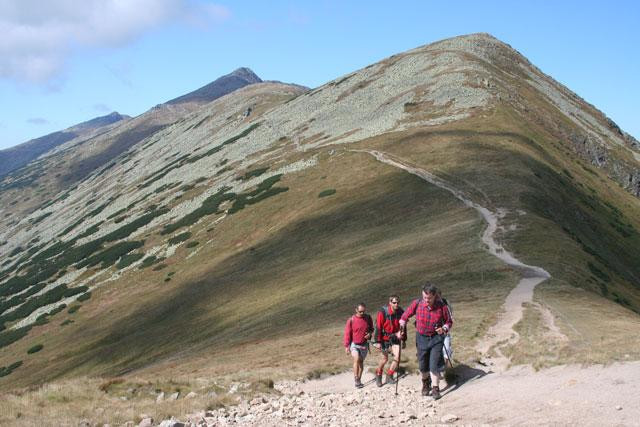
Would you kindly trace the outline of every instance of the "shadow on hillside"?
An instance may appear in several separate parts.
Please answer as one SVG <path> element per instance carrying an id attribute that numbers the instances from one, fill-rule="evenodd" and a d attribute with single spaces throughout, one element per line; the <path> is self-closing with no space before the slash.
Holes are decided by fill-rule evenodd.
<path id="1" fill-rule="evenodd" d="M 390 248 L 380 245 L 388 239 L 415 235 L 416 226 L 424 226 L 436 215 L 460 204 L 446 193 L 410 174 L 392 171 L 366 187 L 354 191 L 354 201 L 340 205 L 332 211 L 293 223 L 260 243 L 213 265 L 202 280 L 182 285 L 171 294 L 155 300 L 145 299 L 133 313 L 116 321 L 106 330 L 97 323 L 82 334 L 92 341 L 69 353 L 74 359 L 73 366 L 92 365 L 109 375 L 122 374 L 149 364 L 203 350 L 214 352 L 217 347 L 282 337 L 285 332 L 299 334 L 313 331 L 330 320 L 347 318 L 355 301 L 379 300 L 392 289 L 401 292 L 414 291 L 425 270 L 424 261 L 396 268 L 397 263 L 403 263 L 423 250 Z M 295 286 L 294 295 L 305 295 L 284 303 L 270 304 L 263 310 L 245 312 L 245 302 L 252 302 L 256 295 L 278 296 L 285 282 L 287 294 Z M 242 320 L 233 324 L 223 312 Z M 317 270 L 330 264 L 329 271 Z M 411 237 L 411 245 L 420 245 Z M 97 342 L 90 337 L 101 337 Z"/>
<path id="2" fill-rule="evenodd" d="M 112 139 L 104 151 L 89 156 L 78 163 L 74 163 L 61 179 L 64 184 L 69 185 L 82 180 L 96 170 L 104 166 L 122 153 L 149 136 L 163 129 L 166 125 L 151 125 L 143 124 L 122 132 Z M 85 143 L 92 141 L 95 137 L 84 142 Z"/>
<path id="3" fill-rule="evenodd" d="M 410 174 L 392 171 L 367 185 L 351 191 L 352 199 L 331 211 L 302 219 L 285 227 L 265 240 L 210 266 L 209 271 L 201 280 L 185 284 L 155 300 L 146 297 L 134 312 L 117 320 L 111 326 L 93 325 L 83 332 L 88 342 L 73 352 L 75 366 L 93 365 L 109 374 L 118 374 L 171 358 L 178 360 L 185 355 L 210 351 L 213 359 L 217 348 L 272 339 L 290 334 L 303 334 L 348 316 L 355 301 L 381 300 L 390 290 L 409 296 L 432 266 L 424 261 L 431 253 L 429 243 L 418 238 L 407 238 L 398 246 L 385 244 L 390 240 L 400 241 L 402 236 L 418 236 L 417 232 L 437 220 L 439 227 L 447 223 L 441 216 L 460 208 L 460 203 L 447 193 Z M 541 162 L 514 152 L 506 152 L 526 173 L 505 178 L 529 190 L 519 196 L 522 204 L 535 216 L 562 226 L 567 234 L 550 243 L 573 239 L 612 268 L 620 264 L 621 275 L 634 264 L 629 260 L 638 256 L 628 251 L 613 259 L 615 230 L 605 228 L 608 218 L 606 205 L 594 196 L 589 197 L 575 185 L 569 175 L 557 172 Z M 459 380 L 455 388 L 487 374 L 483 371 L 464 365 L 458 365 Z M 505 148 L 493 149 L 470 142 L 464 147 L 481 159 L 497 150 L 504 154 Z M 258 295 L 276 302 L 268 304 L 253 304 Z M 600 221 L 578 221 L 572 216 L 576 211 L 584 218 L 594 218 Z M 455 236 L 445 235 L 450 240 L 452 254 L 461 249 L 453 244 Z M 285 300 L 277 297 L 283 293 L 293 296 Z M 422 257 L 419 263 L 414 261 L 417 252 Z M 635 235 L 625 240 L 635 241 Z M 587 213 L 590 205 L 594 214 Z M 260 309 L 248 310 L 251 305 Z"/>
<path id="4" fill-rule="evenodd" d="M 613 280 L 609 272 L 619 276 L 632 291 L 640 289 L 640 257 L 636 248 L 640 243 L 640 231 L 634 228 L 630 219 L 620 210 L 622 206 L 590 186 L 588 180 L 576 176 L 567 169 L 571 162 L 579 164 L 582 172 L 592 176 L 599 176 L 589 164 L 570 157 L 563 162 L 561 157 L 551 155 L 550 142 L 545 145 L 522 133 L 483 131 L 459 129 L 453 130 L 419 131 L 398 140 L 391 139 L 381 148 L 393 152 L 393 145 L 402 143 L 408 145 L 441 137 L 454 139 L 467 154 L 458 153 L 461 162 L 465 156 L 478 164 L 484 163 L 485 168 L 478 168 L 476 172 L 458 173 L 452 176 L 443 171 L 440 176 L 456 184 L 462 178 L 469 183 L 484 177 L 482 173 L 493 176 L 482 186 L 484 191 L 496 190 L 491 199 L 499 200 L 504 189 L 522 187 L 519 197 L 519 208 L 532 213 L 541 219 L 555 223 L 565 235 L 557 234 L 558 242 L 542 242 L 538 247 L 542 249 L 545 243 L 549 245 L 546 250 L 556 250 L 562 239 L 572 239 L 589 258 L 588 263 L 589 268 L 583 278 L 571 278 L 570 283 L 582 283 L 579 287 L 586 288 L 636 312 L 640 311 L 633 303 L 630 292 L 619 287 L 616 293 L 610 290 Z M 541 160 L 529 156 L 510 148 L 483 143 L 482 137 L 518 142 L 535 151 Z M 559 277 L 566 273 L 561 256 L 548 257 L 545 268 L 554 276 Z M 502 166 L 507 159 L 513 165 L 520 164 L 520 171 L 515 173 Z M 500 184 L 494 187 L 490 185 L 491 180 Z M 548 270 L 559 263 L 555 272 Z M 592 258 L 597 260 L 598 265 L 594 264 Z M 536 257 L 532 250 L 530 256 Z"/>

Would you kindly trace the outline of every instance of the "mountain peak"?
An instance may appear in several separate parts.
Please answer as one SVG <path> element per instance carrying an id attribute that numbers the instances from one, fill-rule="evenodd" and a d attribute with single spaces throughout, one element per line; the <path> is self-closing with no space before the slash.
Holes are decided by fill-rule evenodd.
<path id="1" fill-rule="evenodd" d="M 226 76 L 233 76 L 241 78 L 253 83 L 257 83 L 262 82 L 262 79 L 257 75 L 248 67 L 240 67 L 235 70 L 231 73 Z"/>
<path id="2" fill-rule="evenodd" d="M 107 125 L 126 119 L 127 119 L 131 116 L 123 115 L 115 111 L 106 115 L 97 117 L 73 126 L 72 129 L 84 129 L 101 127 Z"/>
<path id="3" fill-rule="evenodd" d="M 210 83 L 196 90 L 174 99 L 170 100 L 165 104 L 179 104 L 188 102 L 207 103 L 212 101 L 235 90 L 251 84 L 263 82 L 251 69 L 245 67 L 241 67 L 228 74 L 222 76 Z"/>

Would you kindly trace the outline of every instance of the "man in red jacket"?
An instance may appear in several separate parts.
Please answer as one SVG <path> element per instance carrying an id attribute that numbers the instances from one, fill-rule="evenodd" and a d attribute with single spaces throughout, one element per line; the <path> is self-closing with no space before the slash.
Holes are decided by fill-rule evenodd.
<path id="1" fill-rule="evenodd" d="M 374 336 L 374 346 L 381 351 L 382 355 L 376 371 L 376 383 L 378 387 L 383 387 L 382 374 L 390 352 L 393 356 L 393 360 L 388 371 L 386 373 L 385 383 L 390 384 L 396 383 L 393 377 L 399 363 L 399 358 L 400 344 L 404 349 L 406 346 L 406 333 L 400 340 L 396 335 L 400 330 L 400 326 L 399 321 L 404 311 L 399 305 L 399 297 L 396 295 L 390 295 L 388 304 L 384 306 L 378 311 Z"/>
<path id="2" fill-rule="evenodd" d="M 368 341 L 371 337 L 373 330 L 373 325 L 372 318 L 366 312 L 366 306 L 363 302 L 356 305 L 355 312 L 346 322 L 344 333 L 344 345 L 346 354 L 350 354 L 353 359 L 353 369 L 355 384 L 355 388 L 363 388 L 361 378 L 363 371 L 363 363 L 368 353 Z"/>
<path id="3" fill-rule="evenodd" d="M 439 375 L 440 369 L 444 363 L 442 352 L 445 335 L 449 332 L 452 326 L 452 320 L 445 304 L 437 297 L 439 288 L 428 282 L 422 289 L 422 298 L 414 300 L 401 317 L 400 321 L 401 329 L 405 330 L 407 320 L 416 314 L 416 338 L 417 356 L 419 364 L 419 369 L 422 375 L 422 394 L 426 397 L 430 392 L 435 401 L 441 397 L 439 389 Z"/>

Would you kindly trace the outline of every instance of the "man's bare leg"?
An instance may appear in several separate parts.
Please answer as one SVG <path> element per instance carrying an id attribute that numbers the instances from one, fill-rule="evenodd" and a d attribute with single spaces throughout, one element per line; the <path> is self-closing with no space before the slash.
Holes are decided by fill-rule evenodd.
<path id="1" fill-rule="evenodd" d="M 382 373 L 384 369 L 384 367 L 388 361 L 388 356 L 386 352 L 383 352 L 379 363 L 376 372 Z"/>
<path id="2" fill-rule="evenodd" d="M 362 375 L 363 367 L 363 361 L 357 351 L 355 351 L 351 353 L 353 360 L 353 370 L 356 387 L 360 384 L 360 380 Z"/>
<path id="3" fill-rule="evenodd" d="M 359 360 L 360 359 L 358 354 L 356 353 L 358 352 L 352 352 L 353 364 L 353 368 L 354 378 L 360 378 L 359 371 L 360 367 Z"/>
<path id="4" fill-rule="evenodd" d="M 393 359 L 389 369 L 387 370 L 385 382 L 388 384 L 392 384 L 396 382 L 393 377 L 397 368 L 399 360 L 399 345 L 391 345 L 390 349 L 392 354 Z"/>
<path id="5" fill-rule="evenodd" d="M 439 385 L 440 378 L 439 374 L 435 374 L 437 373 L 430 372 L 430 375 L 432 386 L 438 387 Z"/>
<path id="6" fill-rule="evenodd" d="M 400 345 L 393 345 L 392 348 L 393 360 L 390 366 L 390 370 L 394 371 L 395 372 L 396 371 L 399 364 L 399 357 Z"/>

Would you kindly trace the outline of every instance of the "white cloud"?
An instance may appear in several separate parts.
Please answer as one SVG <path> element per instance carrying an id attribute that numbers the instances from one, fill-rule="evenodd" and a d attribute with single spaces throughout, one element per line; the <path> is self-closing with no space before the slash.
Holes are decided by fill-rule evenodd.
<path id="1" fill-rule="evenodd" d="M 110 112 L 111 110 L 111 108 L 107 105 L 103 103 L 98 103 L 93 105 L 93 109 L 98 112 L 103 113 Z"/>
<path id="2" fill-rule="evenodd" d="M 44 125 L 49 123 L 48 120 L 45 119 L 40 117 L 36 117 L 34 118 L 30 118 L 26 121 L 30 124 L 37 125 Z"/>
<path id="3" fill-rule="evenodd" d="M 230 13 L 226 7 L 195 0 L 57 0 L 1 0 L 0 6 L 0 78 L 41 82 L 51 79 L 63 68 L 66 58 L 76 50 L 85 47 L 119 47 L 131 42 L 149 30 L 171 22 L 190 23 L 197 15 L 199 27 L 204 22 L 219 22 L 230 18 Z"/>

